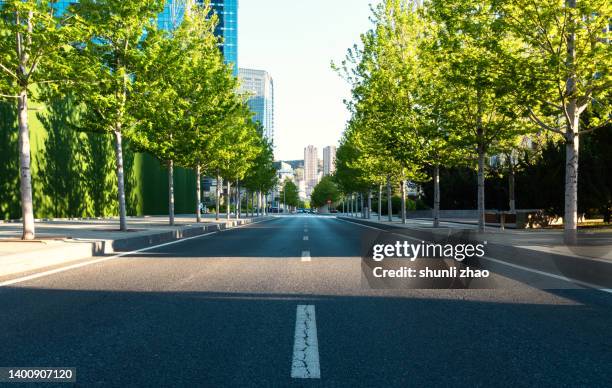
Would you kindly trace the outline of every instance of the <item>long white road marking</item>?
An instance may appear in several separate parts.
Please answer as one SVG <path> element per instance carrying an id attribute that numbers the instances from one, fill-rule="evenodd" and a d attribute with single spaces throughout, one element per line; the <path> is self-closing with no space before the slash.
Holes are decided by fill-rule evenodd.
<path id="1" fill-rule="evenodd" d="M 301 261 L 304 262 L 310 262 L 311 260 L 311 258 L 310 251 L 306 250 L 307 251 L 302 251 L 302 256 Z"/>
<path id="2" fill-rule="evenodd" d="M 0 282 L 0 288 L 32 280 L 49 276 L 67 271 L 84 267 L 104 262 L 139 253 L 146 252 L 151 250 L 184 242 L 217 234 L 235 229 L 239 229 L 248 226 L 254 225 L 269 220 L 262 220 L 255 222 L 204 234 L 185 238 L 157 245 L 136 250 L 98 259 L 92 260 L 63 267 L 14 279 L 3 282 Z"/>
<path id="3" fill-rule="evenodd" d="M 296 319 L 291 377 L 303 379 L 310 378 L 318 379 L 321 377 L 317 333 L 315 311 L 315 305 L 297 305 Z"/>
<path id="4" fill-rule="evenodd" d="M 553 274 L 504 261 L 486 256 L 483 256 L 482 259 L 486 260 L 517 269 L 551 278 L 579 285 L 588 288 L 593 289 L 612 294 L 612 289 L 608 288 L 602 288 L 602 287 L 592 283 L 585 282 L 575 279 Z M 389 232 L 386 230 L 346 220 L 339 220 L 367 228 L 373 229 L 385 232 Z M 422 241 L 421 239 L 417 239 L 410 236 L 398 235 L 416 241 Z"/>
<path id="5" fill-rule="evenodd" d="M 309 241 L 309 237 L 308 236 L 304 236 L 303 239 L 303 241 Z"/>

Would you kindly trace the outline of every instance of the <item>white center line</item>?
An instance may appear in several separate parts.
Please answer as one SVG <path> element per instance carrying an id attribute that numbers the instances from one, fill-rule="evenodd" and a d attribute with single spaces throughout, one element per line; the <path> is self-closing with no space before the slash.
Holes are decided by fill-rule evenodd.
<path id="1" fill-rule="evenodd" d="M 304 236 L 303 241 L 309 241 L 309 236 Z"/>
<path id="2" fill-rule="evenodd" d="M 302 257 L 301 261 L 304 262 L 310 262 L 311 260 L 311 258 L 310 251 L 302 251 Z"/>
<path id="3" fill-rule="evenodd" d="M 309 378 L 319 379 L 321 377 L 316 323 L 315 310 L 315 305 L 297 305 L 296 319 L 291 377 L 304 379 Z"/>

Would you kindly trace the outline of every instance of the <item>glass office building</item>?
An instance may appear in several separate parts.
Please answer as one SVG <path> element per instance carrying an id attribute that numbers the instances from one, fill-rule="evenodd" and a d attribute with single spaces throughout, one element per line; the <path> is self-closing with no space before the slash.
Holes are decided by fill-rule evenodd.
<path id="1" fill-rule="evenodd" d="M 238 0 L 212 0 L 211 5 L 219 20 L 216 30 L 216 35 L 223 38 L 222 49 L 226 62 L 234 65 L 234 74 L 238 75 Z M 202 4 L 204 0 L 170 0 L 165 3 L 163 12 L 159 15 L 158 24 L 159 28 L 170 30 L 174 29 L 182 22 L 187 2 L 193 1 L 197 4 Z M 57 9 L 62 12 L 71 4 L 78 2 L 74 0 L 59 0 L 56 5 Z"/>
<path id="2" fill-rule="evenodd" d="M 248 104 L 250 108 L 255 114 L 253 120 L 262 124 L 263 128 L 264 136 L 273 142 L 274 138 L 274 85 L 273 80 L 268 72 L 261 70 L 239 68 L 239 76 L 241 84 L 241 92 L 249 94 Z"/>

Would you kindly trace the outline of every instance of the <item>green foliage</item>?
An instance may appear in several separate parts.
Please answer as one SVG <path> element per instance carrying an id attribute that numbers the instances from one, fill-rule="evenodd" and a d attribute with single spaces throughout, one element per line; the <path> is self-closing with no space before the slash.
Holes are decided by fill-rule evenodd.
<path id="1" fill-rule="evenodd" d="M 276 187 L 278 180 L 276 169 L 274 166 L 274 156 L 273 147 L 270 141 L 265 138 L 261 129 L 258 130 L 257 147 L 261 150 L 257 156 L 253 161 L 249 170 L 247 173 L 243 183 L 244 187 L 253 192 L 258 191 L 264 193 L 271 191 Z"/>
<path id="2" fill-rule="evenodd" d="M 279 195 L 280 201 L 289 206 L 296 207 L 300 204 L 299 194 L 299 190 L 293 181 L 287 178 L 283 184 L 282 190 L 281 190 Z"/>
<path id="3" fill-rule="evenodd" d="M 82 28 L 88 33 L 79 45 L 78 55 L 71 56 L 72 76 L 76 82 L 71 83 L 69 90 L 84 108 L 81 120 L 82 129 L 86 131 L 109 132 L 119 132 L 129 136 L 135 125 L 134 106 L 130 105 L 134 84 L 139 77 L 138 70 L 142 68 L 144 52 L 141 48 L 144 33 L 155 34 L 155 23 L 157 14 L 163 10 L 163 0 L 136 0 L 127 2 L 120 0 L 82 0 L 71 7 L 71 12 L 83 19 Z"/>
<path id="4" fill-rule="evenodd" d="M 327 205 L 331 201 L 332 204 L 338 202 L 340 199 L 340 192 L 337 185 L 332 177 L 327 176 L 322 179 L 315 187 L 311 195 L 311 206 L 316 208 L 321 207 Z"/>

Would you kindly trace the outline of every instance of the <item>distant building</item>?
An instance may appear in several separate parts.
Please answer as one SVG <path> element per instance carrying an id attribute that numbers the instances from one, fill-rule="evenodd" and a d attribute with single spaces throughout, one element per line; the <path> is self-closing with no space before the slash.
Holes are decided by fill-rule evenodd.
<path id="1" fill-rule="evenodd" d="M 277 168 L 277 173 L 279 180 L 281 184 L 287 179 L 293 181 L 295 177 L 294 171 L 292 167 L 288 163 L 284 162 L 280 161 L 282 162 L 276 162 L 278 163 Z"/>
<path id="2" fill-rule="evenodd" d="M 311 195 L 312 191 L 318 182 L 319 174 L 318 172 L 319 168 L 318 150 L 314 145 L 310 145 L 304 149 L 304 178 L 306 182 L 306 192 L 308 197 Z"/>
<path id="3" fill-rule="evenodd" d="M 336 160 L 336 146 L 329 146 L 324 148 L 323 153 L 323 176 L 329 176 L 335 173 Z"/>
<path id="4" fill-rule="evenodd" d="M 268 72 L 261 70 L 239 68 L 239 77 L 241 81 L 241 92 L 250 94 L 248 102 L 249 107 L 255 113 L 253 120 L 260 123 L 263 126 L 264 136 L 272 142 L 274 139 L 274 85 L 273 80 Z"/>

